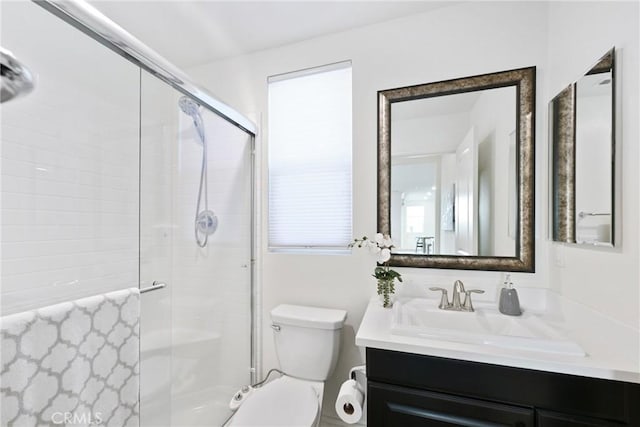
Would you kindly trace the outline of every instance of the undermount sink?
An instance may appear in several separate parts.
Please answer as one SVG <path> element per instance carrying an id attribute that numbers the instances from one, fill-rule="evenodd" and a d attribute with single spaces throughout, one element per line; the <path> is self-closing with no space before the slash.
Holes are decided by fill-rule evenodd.
<path id="1" fill-rule="evenodd" d="M 394 302 L 391 333 L 396 335 L 411 336 L 455 342 L 493 346 L 498 347 L 582 357 L 586 356 L 584 350 L 576 343 L 568 339 L 556 328 L 546 322 L 537 314 L 524 312 L 522 316 L 515 317 L 503 315 L 496 309 L 488 307 L 476 307 L 476 312 L 441 311 L 437 306 L 437 302 L 429 299 L 414 298 Z"/>

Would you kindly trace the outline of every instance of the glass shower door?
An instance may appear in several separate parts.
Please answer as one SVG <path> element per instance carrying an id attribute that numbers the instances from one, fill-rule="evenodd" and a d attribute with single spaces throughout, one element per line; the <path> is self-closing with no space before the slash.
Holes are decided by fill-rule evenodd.
<path id="1" fill-rule="evenodd" d="M 252 137 L 202 107 L 188 114 L 178 106 L 182 94 L 143 71 L 141 85 L 140 252 L 140 286 L 145 287 L 156 281 L 165 282 L 167 287 L 144 295 L 142 308 L 141 353 L 141 417 L 143 426 L 196 426 L 221 425 L 230 413 L 227 403 L 240 386 L 250 382 L 252 326 L 251 319 L 252 291 L 251 283 L 252 227 Z M 214 234 L 207 235 L 195 229 L 196 214 L 206 210 L 211 211 L 210 222 L 217 223 Z M 206 142 L 206 160 L 203 166 L 204 147 L 202 139 Z"/>

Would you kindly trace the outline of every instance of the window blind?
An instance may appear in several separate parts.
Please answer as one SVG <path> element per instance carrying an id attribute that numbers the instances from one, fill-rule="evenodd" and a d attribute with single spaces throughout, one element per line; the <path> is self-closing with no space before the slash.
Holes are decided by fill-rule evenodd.
<path id="1" fill-rule="evenodd" d="M 350 61 L 272 77 L 268 80 L 268 121 L 269 143 L 268 174 L 269 178 L 268 201 L 268 242 L 270 250 L 304 250 L 315 249 L 324 250 L 345 249 L 352 239 L 352 82 Z"/>

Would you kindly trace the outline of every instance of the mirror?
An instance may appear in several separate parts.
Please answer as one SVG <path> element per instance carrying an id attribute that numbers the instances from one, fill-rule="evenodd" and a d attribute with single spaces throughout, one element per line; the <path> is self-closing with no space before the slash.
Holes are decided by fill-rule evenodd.
<path id="1" fill-rule="evenodd" d="M 534 272 L 534 133 L 535 67 L 515 70 L 388 90 L 379 91 L 378 147 L 378 230 L 393 237 L 395 246 L 389 263 L 394 266 Z"/>
<path id="2" fill-rule="evenodd" d="M 604 246 L 614 246 L 614 194 L 615 146 L 614 135 L 615 71 L 614 66 L 615 50 L 611 49 L 581 78 L 567 87 L 551 100 L 549 107 L 551 151 L 552 235 L 553 240 L 569 243 Z"/>

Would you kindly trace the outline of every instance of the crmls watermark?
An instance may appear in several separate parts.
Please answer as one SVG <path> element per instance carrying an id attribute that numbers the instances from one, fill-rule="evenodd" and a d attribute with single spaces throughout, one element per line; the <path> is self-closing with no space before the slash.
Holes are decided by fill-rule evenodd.
<path id="1" fill-rule="evenodd" d="M 101 425 L 103 421 L 101 412 L 91 413 L 60 412 L 54 412 L 51 417 L 52 423 L 58 425 Z"/>

